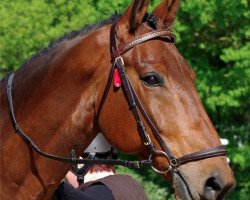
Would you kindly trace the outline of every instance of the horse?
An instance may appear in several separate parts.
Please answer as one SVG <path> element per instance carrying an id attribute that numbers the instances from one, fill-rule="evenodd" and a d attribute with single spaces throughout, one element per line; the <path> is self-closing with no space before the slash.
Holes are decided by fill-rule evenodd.
<path id="1" fill-rule="evenodd" d="M 204 108 L 195 87 L 195 74 L 178 51 L 174 43 L 175 37 L 172 29 L 179 6 L 179 0 L 163 0 L 151 13 L 147 13 L 150 0 L 133 0 L 124 13 L 113 16 L 106 20 L 84 28 L 77 32 L 73 32 L 55 42 L 32 57 L 17 70 L 14 75 L 6 76 L 1 82 L 0 87 L 1 109 L 1 163 L 0 177 L 1 199 L 50 199 L 55 189 L 71 166 L 71 164 L 48 159 L 37 153 L 35 147 L 39 147 L 42 151 L 62 156 L 69 154 L 70 150 L 74 149 L 77 156 L 90 144 L 98 132 L 102 132 L 106 139 L 117 149 L 125 153 L 137 155 L 141 159 L 147 158 L 154 170 L 160 173 L 165 180 L 172 183 L 176 199 L 205 199 L 210 200 L 223 199 L 235 184 L 234 176 L 225 156 L 225 149 L 221 144 L 219 137 Z M 27 133 L 26 137 L 21 133 Z M 27 138 L 31 138 L 31 143 Z"/>

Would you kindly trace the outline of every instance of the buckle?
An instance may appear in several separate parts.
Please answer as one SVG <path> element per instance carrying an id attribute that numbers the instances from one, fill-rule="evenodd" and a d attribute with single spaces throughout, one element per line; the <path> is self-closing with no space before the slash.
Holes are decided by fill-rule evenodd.
<path id="1" fill-rule="evenodd" d="M 120 56 L 119 56 L 115 58 L 115 64 L 119 59 L 120 61 L 124 67 L 124 61 L 122 57 Z"/>
<path id="2" fill-rule="evenodd" d="M 179 158 L 173 157 L 174 158 L 170 159 L 170 165 L 174 168 L 178 167 L 180 164 L 179 160 L 177 159 Z"/>
<path id="3" fill-rule="evenodd" d="M 151 144 L 152 143 L 151 140 L 150 136 L 147 134 L 145 134 L 146 141 L 144 143 L 145 146 L 147 146 Z"/>

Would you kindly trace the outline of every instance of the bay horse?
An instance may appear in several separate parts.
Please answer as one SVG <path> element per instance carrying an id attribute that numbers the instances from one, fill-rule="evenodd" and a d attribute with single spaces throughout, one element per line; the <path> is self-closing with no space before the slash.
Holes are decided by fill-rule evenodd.
<path id="1" fill-rule="evenodd" d="M 98 132 L 102 132 L 106 138 L 114 147 L 123 152 L 136 155 L 142 159 L 148 158 L 153 169 L 158 172 L 174 186 L 176 199 L 204 199 L 208 200 L 223 199 L 228 192 L 234 185 L 234 177 L 225 157 L 225 150 L 222 146 L 217 133 L 202 105 L 194 84 L 195 74 L 175 47 L 172 29 L 176 14 L 179 7 L 179 0 L 163 0 L 150 15 L 147 11 L 150 0 L 133 0 L 122 15 L 114 16 L 105 21 L 72 33 L 54 43 L 31 58 L 13 75 L 5 77 L 1 82 L 0 88 L 1 108 L 1 168 L 0 172 L 1 180 L 0 187 L 2 200 L 9 199 L 50 199 L 55 189 L 71 166 L 71 164 L 48 159 L 37 153 L 22 135 L 20 129 L 43 151 L 62 156 L 68 155 L 71 149 L 75 149 L 77 157 L 89 145 Z"/>

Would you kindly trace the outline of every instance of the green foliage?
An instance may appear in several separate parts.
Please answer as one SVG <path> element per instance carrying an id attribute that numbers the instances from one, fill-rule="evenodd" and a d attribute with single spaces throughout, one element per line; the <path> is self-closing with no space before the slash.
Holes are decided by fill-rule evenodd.
<path id="1" fill-rule="evenodd" d="M 0 28 L 0 53 L 1 51 L 0 69 L 2 74 L 10 70 L 16 70 L 20 65 L 23 62 L 33 54 L 43 47 L 47 46 L 51 41 L 56 39 L 64 33 L 75 29 L 79 29 L 84 24 L 96 21 L 96 10 L 90 2 L 93 2 L 90 0 L 86 0 L 79 5 L 77 0 L 73 1 L 62 0 L 52 1 L 31 1 L 27 0 L 17 1 L 19 0 L 14 1 L 1 1 L 0 8 L 0 17 L 1 21 Z"/>
<path id="2" fill-rule="evenodd" d="M 248 199 L 250 192 L 250 124 L 250 111 L 249 107 L 250 101 L 250 23 L 250 12 L 248 0 L 233 1 L 229 0 L 183 0 L 178 15 L 175 30 L 177 37 L 177 47 L 196 72 L 197 76 L 196 84 L 207 111 L 221 136 L 229 139 L 230 143 L 228 147 L 230 162 L 236 176 L 237 186 L 228 199 Z M 116 0 L 112 1 L 102 0 L 46 0 L 42 1 L 28 0 L 0 0 L 0 77 L 7 72 L 15 70 L 27 59 L 33 54 L 67 32 L 80 28 L 85 24 L 105 19 L 115 11 L 123 11 L 131 0 Z M 142 182 L 150 199 L 164 199 L 165 195 L 169 190 L 169 186 L 157 175 L 150 170 L 139 171 L 121 168 L 117 171 L 129 173 L 138 180 Z M 152 0 L 150 10 L 158 4 L 161 0 Z"/>
<path id="3" fill-rule="evenodd" d="M 196 72 L 197 78 L 196 84 L 206 109 L 221 137 L 229 139 L 230 143 L 228 148 L 230 161 L 235 174 L 237 183 L 235 190 L 227 199 L 235 199 L 241 196 L 240 200 L 249 198 L 250 192 L 250 177 L 249 173 L 250 165 L 249 155 L 250 139 L 250 127 L 249 123 L 250 119 L 250 100 L 250 39 L 250 27 L 249 23 L 250 19 L 249 1 L 245 0 L 239 1 L 234 1 L 226 0 L 218 1 L 214 0 L 210 1 L 200 0 L 183 0 L 181 9 L 179 13 L 176 29 L 180 39 L 177 45 L 184 56 Z"/>

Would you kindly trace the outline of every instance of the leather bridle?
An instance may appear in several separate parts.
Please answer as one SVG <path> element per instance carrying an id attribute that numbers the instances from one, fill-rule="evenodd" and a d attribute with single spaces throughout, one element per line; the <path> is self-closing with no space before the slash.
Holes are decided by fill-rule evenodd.
<path id="1" fill-rule="evenodd" d="M 110 35 L 111 49 L 112 65 L 106 87 L 99 105 L 96 117 L 99 119 L 100 114 L 108 94 L 108 92 L 111 86 L 115 68 L 118 70 L 122 83 L 123 90 L 129 105 L 130 110 L 131 110 L 137 125 L 137 129 L 142 140 L 145 146 L 147 146 L 150 153 L 149 160 L 132 161 L 118 160 L 107 159 L 109 160 L 99 159 L 77 159 L 73 149 L 71 153 L 71 157 L 63 157 L 47 153 L 39 149 L 35 143 L 24 133 L 17 123 L 14 112 L 12 93 L 12 82 L 15 74 L 11 74 L 8 79 L 7 88 L 7 94 L 9 111 L 14 129 L 17 134 L 39 154 L 47 158 L 59 161 L 71 163 L 74 165 L 79 164 L 102 164 L 121 165 L 127 167 L 136 168 L 147 167 L 151 166 L 156 172 L 161 173 L 174 172 L 179 166 L 189 162 L 195 161 L 212 157 L 222 156 L 226 156 L 226 150 L 224 146 L 219 146 L 178 157 L 174 156 L 168 146 L 164 141 L 146 112 L 135 91 L 126 73 L 123 58 L 120 56 L 137 45 L 152 39 L 166 39 L 173 43 L 172 39 L 175 37 L 173 32 L 169 30 L 156 30 L 145 34 L 118 48 L 115 28 L 116 22 L 112 24 Z M 163 171 L 154 166 L 153 161 L 157 157 L 165 157 L 169 163 L 169 167 Z M 145 128 L 141 116 L 144 118 L 154 137 L 161 147 L 162 150 L 157 150 Z"/>
<path id="2" fill-rule="evenodd" d="M 158 173 L 166 173 L 175 169 L 181 165 L 190 162 L 208 158 L 213 157 L 222 156 L 226 156 L 226 151 L 225 146 L 218 146 L 192 153 L 179 157 L 174 156 L 166 142 L 164 141 L 148 115 L 145 110 L 130 81 L 126 72 L 123 58 L 120 56 L 132 48 L 140 44 L 153 39 L 166 39 L 170 42 L 175 42 L 175 37 L 174 33 L 170 30 L 164 29 L 160 30 L 156 30 L 149 32 L 134 39 L 130 42 L 124 45 L 119 48 L 117 44 L 117 35 L 115 30 L 116 22 L 112 24 L 110 34 L 111 50 L 112 66 L 107 84 L 102 97 L 97 114 L 97 119 L 98 119 L 102 108 L 104 104 L 113 79 L 114 70 L 117 69 L 119 73 L 122 83 L 123 91 L 128 103 L 130 111 L 131 110 L 137 125 L 137 129 L 142 140 L 145 146 L 147 146 L 150 152 L 149 161 L 151 163 L 151 167 Z M 156 168 L 153 164 L 152 159 L 157 156 L 164 157 L 168 160 L 169 166 L 167 169 L 162 171 Z M 142 121 L 141 116 L 143 117 L 157 142 L 161 145 L 162 150 L 157 150 L 152 142 L 150 137 Z"/>

